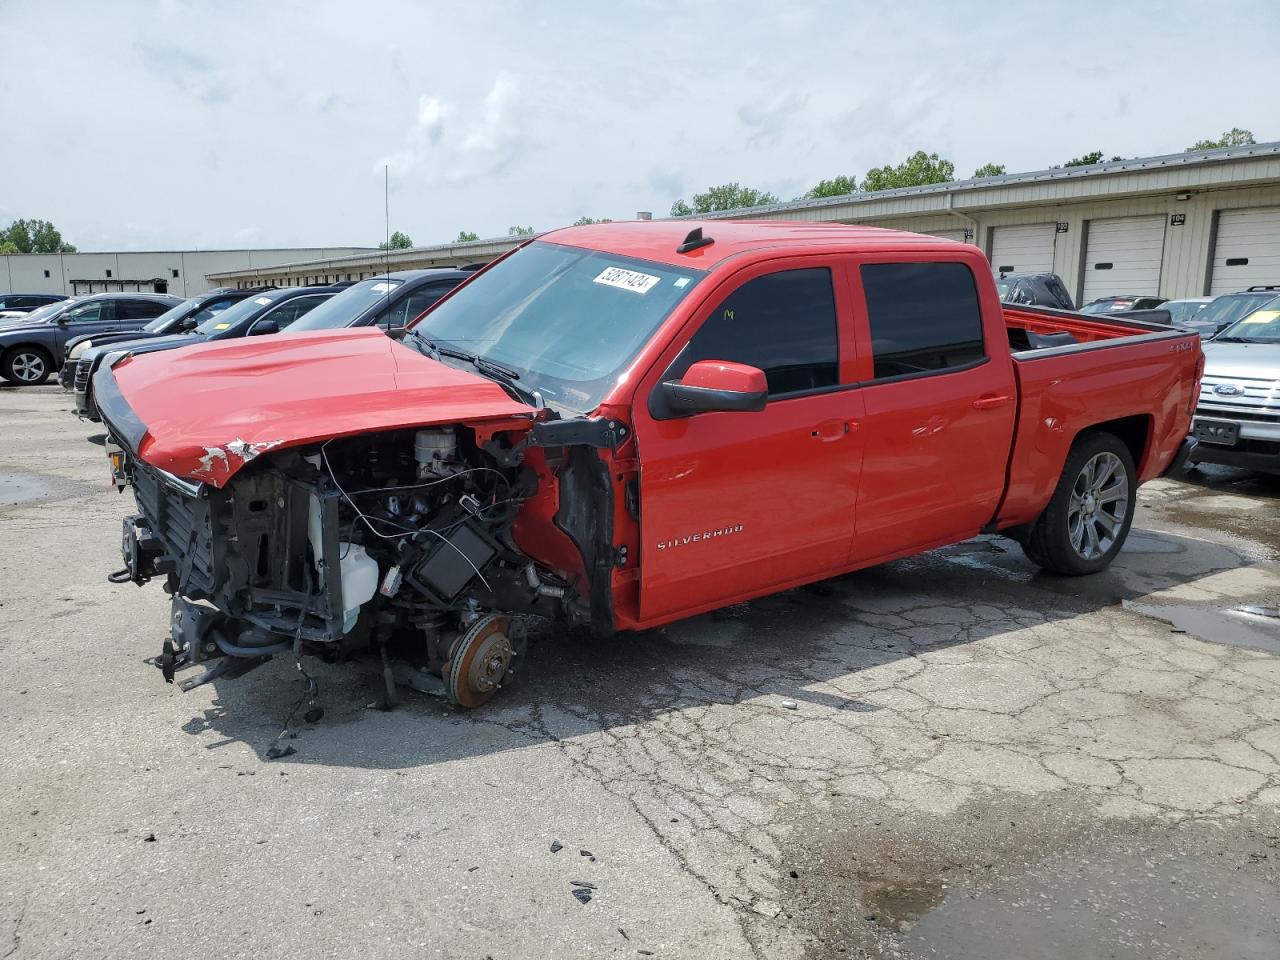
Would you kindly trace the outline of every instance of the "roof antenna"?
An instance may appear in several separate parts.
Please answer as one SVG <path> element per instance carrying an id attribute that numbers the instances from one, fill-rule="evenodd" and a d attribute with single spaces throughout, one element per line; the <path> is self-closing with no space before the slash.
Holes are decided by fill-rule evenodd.
<path id="1" fill-rule="evenodd" d="M 682 254 L 711 245 L 715 242 L 713 238 L 703 236 L 703 231 L 701 227 L 696 227 L 689 232 L 682 243 L 677 247 L 676 252 Z"/>
<path id="2" fill-rule="evenodd" d="M 384 283 L 384 291 L 386 303 L 386 330 L 389 335 L 392 328 L 392 319 L 390 306 L 391 298 L 390 270 L 389 261 L 391 246 L 391 236 L 389 214 L 389 163 L 385 163 L 384 168 L 384 209 L 386 240 L 384 255 L 384 264 L 386 276 Z"/>

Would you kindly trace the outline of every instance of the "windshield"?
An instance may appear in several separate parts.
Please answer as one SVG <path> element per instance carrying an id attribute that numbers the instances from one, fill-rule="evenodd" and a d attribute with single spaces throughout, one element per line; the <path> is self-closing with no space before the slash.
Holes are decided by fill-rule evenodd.
<path id="1" fill-rule="evenodd" d="M 316 307 L 289 327 L 290 332 L 339 328 L 348 326 L 372 306 L 386 299 L 395 289 L 403 284 L 403 279 L 384 277 L 364 280 L 349 287 Z"/>
<path id="2" fill-rule="evenodd" d="M 1218 341 L 1231 341 L 1280 343 L 1280 297 L 1271 300 L 1262 308 L 1253 312 L 1234 323 L 1214 339 Z"/>
<path id="3" fill-rule="evenodd" d="M 1161 308 L 1169 310 L 1171 323 L 1177 324 L 1186 322 L 1194 318 L 1199 320 L 1198 313 L 1208 306 L 1209 301 L 1192 301 L 1169 301 L 1161 305 Z"/>
<path id="4" fill-rule="evenodd" d="M 1222 327 L 1235 321 L 1275 298 L 1277 294 L 1273 291 L 1252 293 L 1224 295 L 1210 302 L 1205 309 L 1195 315 L 1195 321 L 1199 324 L 1211 325 L 1215 327 Z"/>
<path id="5" fill-rule="evenodd" d="M 260 311 L 263 307 L 273 303 L 275 298 L 267 295 L 260 295 L 239 302 L 225 310 L 215 313 L 198 325 L 195 330 L 201 334 L 208 336 L 223 332 Z"/>
<path id="6" fill-rule="evenodd" d="M 1088 304 L 1080 308 L 1079 312 L 1093 315 L 1127 311 L 1133 304 L 1133 299 L 1109 299 Z"/>
<path id="7" fill-rule="evenodd" d="M 166 312 L 147 323 L 142 329 L 148 332 L 157 332 L 163 330 L 170 322 L 178 320 L 185 316 L 194 303 L 194 299 L 189 299 L 181 302 Z"/>
<path id="8" fill-rule="evenodd" d="M 31 312 L 20 318 L 23 323 L 38 323 L 50 321 L 77 302 L 74 298 L 45 305 Z"/>
<path id="9" fill-rule="evenodd" d="M 601 252 L 558 245 L 543 241 L 526 246 L 482 273 L 426 314 L 413 330 L 443 345 L 453 345 L 518 372 L 522 389 L 539 391 L 548 404 L 582 414 L 596 407 L 646 340 L 705 274 L 700 270 L 672 267 Z"/>

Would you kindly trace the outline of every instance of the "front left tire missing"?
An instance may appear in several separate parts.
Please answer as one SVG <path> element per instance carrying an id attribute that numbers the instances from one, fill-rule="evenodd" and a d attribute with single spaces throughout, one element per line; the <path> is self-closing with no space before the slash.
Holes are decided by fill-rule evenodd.
<path id="1" fill-rule="evenodd" d="M 34 386 L 42 384 L 47 380 L 53 371 L 52 357 L 42 348 L 33 346 L 17 346 L 8 351 L 0 362 L 0 376 L 18 386 Z"/>

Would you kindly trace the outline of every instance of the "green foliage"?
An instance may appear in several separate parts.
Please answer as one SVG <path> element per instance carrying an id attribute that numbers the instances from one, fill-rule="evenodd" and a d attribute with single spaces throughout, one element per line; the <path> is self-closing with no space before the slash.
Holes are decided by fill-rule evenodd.
<path id="1" fill-rule="evenodd" d="M 1256 143 L 1254 135 L 1251 131 L 1240 128 L 1232 128 L 1231 130 L 1223 133 L 1219 138 L 1211 140 L 1202 140 L 1185 149 L 1188 152 L 1210 150 L 1233 146 L 1248 145 Z"/>
<path id="2" fill-rule="evenodd" d="M 21 252 L 17 246 L 7 239 L 0 242 L 0 256 L 4 256 L 20 254 Z"/>
<path id="3" fill-rule="evenodd" d="M 384 241 L 378 244 L 378 249 L 385 250 L 389 250 L 408 249 L 413 247 L 413 242 L 409 236 L 399 231 L 392 233 L 389 241 Z"/>
<path id="4" fill-rule="evenodd" d="M 530 226 L 510 226 L 508 233 L 509 236 L 528 236 L 532 235 L 536 232 L 534 228 Z"/>
<path id="5" fill-rule="evenodd" d="M 1103 162 L 1103 152 L 1099 150 L 1091 152 L 1070 160 L 1060 166 L 1067 167 L 1088 166 Z M 1111 156 L 1110 162 L 1120 161 L 1124 159 L 1122 156 Z M 1055 166 L 1050 169 L 1057 169 L 1060 167 Z"/>
<path id="6" fill-rule="evenodd" d="M 753 188 L 743 186 L 736 182 L 731 182 L 726 184 L 711 187 L 703 193 L 693 195 L 691 206 L 682 199 L 676 201 L 671 208 L 671 216 L 684 216 L 778 203 L 778 196 Z"/>
<path id="7" fill-rule="evenodd" d="M 460 230 L 455 240 L 455 243 L 460 243 L 477 241 L 480 239 L 478 234 L 474 232 L 464 230 Z"/>
<path id="8" fill-rule="evenodd" d="M 973 174 L 973 178 L 981 178 L 999 176 L 1006 174 L 1007 170 L 1003 164 L 987 163 L 977 169 Z"/>
<path id="9" fill-rule="evenodd" d="M 954 180 L 954 165 L 951 161 L 940 158 L 937 153 L 927 154 L 923 151 L 918 151 L 896 167 L 888 165 L 870 170 L 860 185 L 862 191 L 876 191 L 946 182 Z"/>
<path id="10" fill-rule="evenodd" d="M 0 245 L 7 244 L 3 249 L 8 250 L 9 245 L 15 248 L 12 252 L 25 254 L 34 253 L 74 253 L 77 249 L 74 245 L 64 242 L 59 231 L 49 221 L 18 219 L 0 233 Z"/>
<path id="11" fill-rule="evenodd" d="M 613 222 L 609 219 L 605 218 L 597 219 L 586 216 L 582 216 L 575 221 L 572 225 L 576 226 L 589 225 L 601 223 L 606 223 Z"/>
<path id="12" fill-rule="evenodd" d="M 856 193 L 858 189 L 857 176 L 839 175 L 833 178 L 821 180 L 797 199 L 806 200 L 842 196 Z"/>

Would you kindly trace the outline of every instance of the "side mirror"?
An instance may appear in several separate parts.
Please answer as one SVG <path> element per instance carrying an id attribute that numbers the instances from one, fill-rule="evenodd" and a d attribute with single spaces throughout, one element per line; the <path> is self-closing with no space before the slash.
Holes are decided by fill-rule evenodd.
<path id="1" fill-rule="evenodd" d="M 249 335 L 252 336 L 275 334 L 279 332 L 279 327 L 276 319 L 265 318 L 256 322 L 249 331 Z"/>
<path id="2" fill-rule="evenodd" d="M 734 362 L 714 360 L 704 360 L 693 363 L 679 381 L 665 382 L 659 386 L 670 412 L 678 415 L 720 411 L 738 411 L 754 412 L 764 410 L 768 397 L 768 386 L 765 373 L 758 368 Z"/>
<path id="3" fill-rule="evenodd" d="M 193 330 L 197 325 L 195 316 L 188 316 L 181 321 L 180 329 L 182 332 Z"/>

